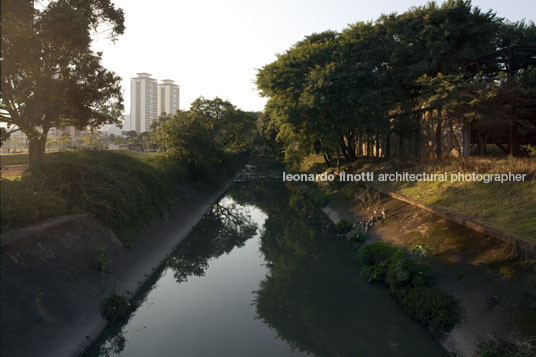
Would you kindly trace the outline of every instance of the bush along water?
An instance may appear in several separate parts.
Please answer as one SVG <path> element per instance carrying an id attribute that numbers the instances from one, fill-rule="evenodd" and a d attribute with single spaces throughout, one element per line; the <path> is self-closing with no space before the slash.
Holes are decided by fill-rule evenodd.
<path id="1" fill-rule="evenodd" d="M 357 253 L 356 257 L 362 266 L 361 274 L 363 278 L 370 282 L 379 282 L 387 285 L 391 293 L 399 303 L 408 313 L 412 317 L 431 330 L 434 335 L 439 336 L 450 331 L 459 321 L 461 317 L 461 310 L 458 301 L 453 297 L 441 291 L 431 283 L 427 269 L 424 265 L 416 263 L 413 257 L 405 250 L 386 243 L 373 243 L 362 247 Z"/>

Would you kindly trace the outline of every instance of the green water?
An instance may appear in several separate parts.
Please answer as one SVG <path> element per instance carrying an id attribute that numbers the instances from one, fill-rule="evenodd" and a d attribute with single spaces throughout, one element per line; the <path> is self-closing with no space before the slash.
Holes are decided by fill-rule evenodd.
<path id="1" fill-rule="evenodd" d="M 371 285 L 363 281 L 346 242 L 335 234 L 332 226 L 317 208 L 312 205 L 297 186 L 283 185 L 277 168 L 252 165 L 231 187 L 155 274 L 135 299 L 131 316 L 111 326 L 85 355 L 90 356 L 299 356 L 304 355 L 327 356 L 447 356 L 443 350 L 421 326 L 406 316 L 382 286 Z"/>

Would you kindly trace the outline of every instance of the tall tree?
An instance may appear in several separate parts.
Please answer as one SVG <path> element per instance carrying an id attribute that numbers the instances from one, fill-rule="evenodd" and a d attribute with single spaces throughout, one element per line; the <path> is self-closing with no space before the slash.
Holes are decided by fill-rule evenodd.
<path id="1" fill-rule="evenodd" d="M 119 77 L 101 66 L 101 53 L 94 53 L 90 48 L 93 32 L 109 25 L 107 30 L 112 40 L 124 32 L 124 18 L 123 11 L 114 7 L 110 0 L 58 0 L 48 2 L 44 8 L 37 9 L 31 0 L 3 0 L 2 7 L 2 97 L 0 104 L 0 120 L 8 125 L 9 130 L 20 130 L 28 136 L 30 166 L 44 156 L 47 135 L 50 128 L 75 125 L 81 128 L 88 126 L 96 126 L 106 122 L 118 123 L 123 104 Z"/>

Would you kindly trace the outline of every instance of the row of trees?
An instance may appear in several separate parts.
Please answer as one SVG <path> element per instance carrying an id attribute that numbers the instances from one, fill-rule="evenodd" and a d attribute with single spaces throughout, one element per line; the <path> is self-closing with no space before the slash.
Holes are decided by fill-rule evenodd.
<path id="1" fill-rule="evenodd" d="M 44 156 L 49 128 L 75 125 L 81 128 L 88 126 L 96 127 L 103 123 L 119 123 L 123 104 L 119 77 L 101 66 L 101 53 L 94 53 L 90 47 L 94 34 L 107 34 L 113 41 L 124 32 L 124 15 L 122 10 L 115 7 L 111 0 L 55 0 L 34 4 L 34 0 L 2 0 L 2 23 L 2 97 L 0 101 L 0 121 L 6 124 L 7 129 L 2 130 L 2 142 L 15 130 L 20 130 L 28 136 L 30 165 Z"/>
<path id="2" fill-rule="evenodd" d="M 476 74 L 475 60 L 498 49 L 517 44 L 536 44 L 536 26 L 532 23 L 509 23 L 492 12 L 483 12 L 469 1 L 450 0 L 439 6 L 433 2 L 409 10 L 401 14 L 382 15 L 375 22 L 362 22 L 352 25 L 340 32 L 328 31 L 308 36 L 277 57 L 276 61 L 263 67 L 257 74 L 257 85 L 261 94 L 269 99 L 259 123 L 260 130 L 265 137 L 278 143 L 288 161 L 297 161 L 311 153 L 323 153 L 328 164 L 333 152 L 340 152 L 347 160 L 353 160 L 359 155 L 363 143 L 382 145 L 388 155 L 391 135 L 405 136 L 419 133 L 422 120 L 435 120 L 437 135 L 441 136 L 442 126 L 452 126 L 456 122 L 469 122 L 483 133 L 504 129 L 517 117 L 525 130 L 536 130 L 519 112 L 512 114 L 515 100 L 518 108 L 529 108 L 534 104 L 536 71 L 529 68 L 518 72 L 515 78 L 509 78 L 501 73 L 504 69 L 499 66 L 489 67 L 486 81 Z M 439 139 L 435 154 L 442 156 Z"/>

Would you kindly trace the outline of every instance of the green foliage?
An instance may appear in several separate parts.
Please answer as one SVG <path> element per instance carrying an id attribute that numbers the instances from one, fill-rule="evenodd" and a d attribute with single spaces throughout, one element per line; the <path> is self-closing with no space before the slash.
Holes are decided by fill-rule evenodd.
<path id="1" fill-rule="evenodd" d="M 165 160 L 158 156 L 130 155 L 108 151 L 80 151 L 49 154 L 33 168 L 31 175 L 26 175 L 20 180 L 9 182 L 2 181 L 2 229 L 14 228 L 47 218 L 70 212 L 87 212 L 92 214 L 116 233 L 120 239 L 125 240 L 134 230 L 139 230 L 153 218 L 159 215 L 165 215 L 166 211 L 173 203 L 173 183 L 181 177 L 175 175 L 181 172 L 178 163 Z"/>
<path id="2" fill-rule="evenodd" d="M 536 147 L 530 145 L 526 145 L 521 147 L 526 150 L 530 158 L 531 157 L 536 158 Z"/>
<path id="3" fill-rule="evenodd" d="M 32 223 L 60 215 L 65 214 L 69 212 L 66 200 L 60 196 L 53 190 L 41 185 L 35 186 L 27 183 L 27 180 L 22 181 L 20 180 L 10 181 L 3 178 L 0 182 L 0 199 L 2 231 L 12 228 L 25 226 Z"/>
<path id="4" fill-rule="evenodd" d="M 341 219 L 336 225 L 337 232 L 341 234 L 344 234 L 349 233 L 353 226 L 352 223 L 345 219 Z"/>
<path id="5" fill-rule="evenodd" d="M 314 185 L 312 186 L 311 186 L 307 193 L 308 197 L 310 198 L 314 205 L 318 206 L 319 207 L 325 207 L 329 202 L 329 196 L 320 188 L 315 185 Z"/>
<path id="6" fill-rule="evenodd" d="M 30 177 L 23 177 L 23 181 L 28 181 L 31 186 L 41 186 L 55 192 L 66 201 L 69 207 L 79 211 L 92 213 L 107 226 L 111 228 L 121 239 L 125 239 L 132 232 L 140 229 L 153 218 L 158 215 L 163 216 L 168 208 L 172 205 L 173 179 L 166 173 L 133 156 L 107 151 L 81 152 L 68 152 L 51 155 L 35 166 Z"/>
<path id="7" fill-rule="evenodd" d="M 346 236 L 348 240 L 352 245 L 355 248 L 359 247 L 365 240 L 366 238 L 366 232 L 364 231 L 359 227 L 357 227 L 346 234 Z"/>
<path id="8" fill-rule="evenodd" d="M 429 327 L 436 333 L 449 332 L 461 318 L 461 313 L 458 301 L 451 296 L 444 293 L 432 286 L 428 279 L 425 267 L 415 262 L 411 256 L 405 250 L 386 243 L 381 242 L 367 245 L 361 248 L 357 255 L 362 266 L 361 276 L 370 282 L 384 282 L 389 288 L 391 293 L 411 316 L 424 325 Z"/>
<path id="9" fill-rule="evenodd" d="M 474 355 L 477 357 L 530 357 L 536 355 L 536 342 L 534 338 L 530 338 L 519 340 L 514 338 L 493 336 L 487 336 L 477 341 Z"/>
<path id="10" fill-rule="evenodd" d="M 170 155 L 184 161 L 193 167 L 202 168 L 211 167 L 221 163 L 226 153 L 242 153 L 250 150 L 255 137 L 256 127 L 256 114 L 244 112 L 238 109 L 228 101 L 224 101 L 219 98 L 208 100 L 201 97 L 192 103 L 189 112 L 179 111 L 171 118 L 159 121 L 159 130 L 155 130 L 153 135 L 159 146 Z"/>
<path id="11" fill-rule="evenodd" d="M 387 243 L 379 242 L 377 243 L 369 244 L 361 248 L 358 253 L 358 260 L 361 265 L 366 266 L 371 266 L 376 265 L 389 259 L 392 255 L 396 253 L 399 249 L 394 246 Z"/>
<path id="12" fill-rule="evenodd" d="M 460 310 L 458 301 L 451 296 L 444 293 L 435 287 L 420 286 L 420 287 L 400 289 L 395 290 L 395 296 L 403 307 L 411 316 L 424 325 L 429 327 L 436 333 L 448 332 L 457 324 L 460 319 Z"/>
<path id="13" fill-rule="evenodd" d="M 530 68 L 518 72 L 515 76 L 515 86 L 507 81 L 502 68 L 490 66 L 486 68 L 487 81 L 474 74 L 474 63 L 476 59 L 513 44 L 529 45 L 536 44 L 536 27 L 531 23 L 511 23 L 499 17 L 492 11 L 484 12 L 467 1 L 449 0 L 440 5 L 434 2 L 410 9 L 404 13 L 383 15 L 373 22 L 360 22 L 349 26 L 339 33 L 330 31 L 309 35 L 278 56 L 276 60 L 259 70 L 256 82 L 261 94 L 269 99 L 259 124 L 264 136 L 275 142 L 272 147 L 282 152 L 287 163 L 294 165 L 310 154 L 323 154 L 327 157 L 339 150 L 347 161 L 353 161 L 360 152 L 359 146 L 375 141 L 388 139 L 391 134 L 402 136 L 420 131 L 421 121 L 428 120 L 443 122 L 452 129 L 454 123 L 471 122 L 472 127 L 484 136 L 501 132 L 515 120 L 520 122 L 516 135 L 525 135 L 536 132 L 533 120 L 536 82 L 536 76 Z M 436 152 L 441 156 L 441 150 L 439 145 Z"/>
<path id="14" fill-rule="evenodd" d="M 102 301 L 100 310 L 102 317 L 106 319 L 109 322 L 113 322 L 121 318 L 125 317 L 128 313 L 129 308 L 129 304 L 127 298 L 123 295 L 114 290 L 110 294 L 109 296 Z"/>
<path id="15" fill-rule="evenodd" d="M 65 125 L 89 126 L 94 127 L 106 122 L 119 122 L 123 106 L 120 82 L 121 78 L 104 68 L 101 63 L 102 53 L 95 53 L 90 46 L 95 31 L 103 25 L 107 25 L 109 35 L 113 39 L 124 32 L 124 15 L 122 10 L 116 8 L 110 0 L 57 0 L 38 3 L 33 1 L 7 0 L 2 3 L 2 50 L 3 54 L 2 69 L 2 100 L 0 104 L 0 121 L 6 123 L 8 127 L 16 126 L 27 135 L 29 140 L 30 164 L 43 158 L 48 130 L 52 127 L 61 127 Z"/>
<path id="16" fill-rule="evenodd" d="M 399 250 L 390 257 L 385 280 L 391 291 L 394 292 L 401 288 L 412 287 L 422 287 L 428 285 L 428 278 L 425 270 L 423 266 L 419 264 L 417 264 L 407 252 L 403 250 Z"/>

